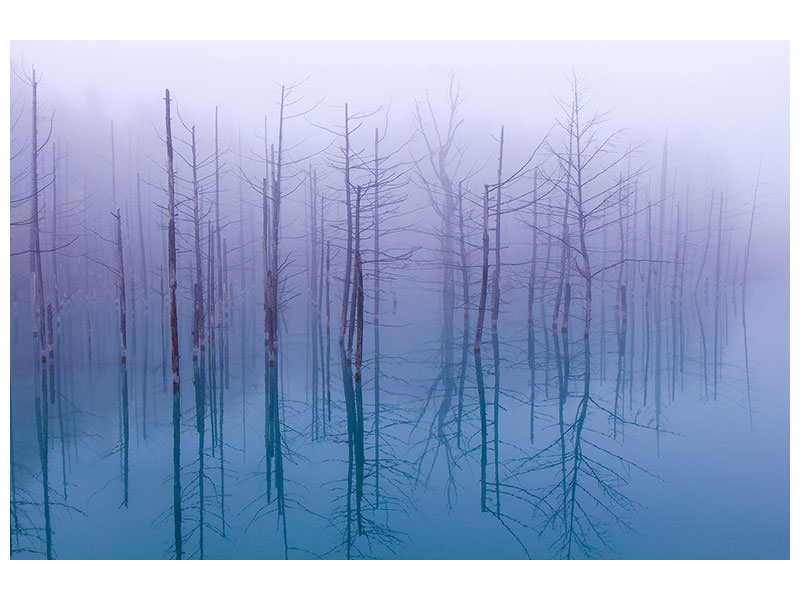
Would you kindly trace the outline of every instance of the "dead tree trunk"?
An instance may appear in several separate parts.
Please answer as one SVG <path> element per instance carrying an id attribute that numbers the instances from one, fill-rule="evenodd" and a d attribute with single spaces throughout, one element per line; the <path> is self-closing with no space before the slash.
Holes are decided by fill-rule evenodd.
<path id="1" fill-rule="evenodd" d="M 375 487 L 376 491 L 375 504 L 379 505 L 380 491 L 380 415 L 380 373 L 380 261 L 380 214 L 379 177 L 379 132 L 376 127 L 374 134 L 374 167 L 373 176 L 374 182 L 373 217 L 374 237 L 373 242 L 374 266 L 374 297 L 373 301 L 374 323 L 374 355 L 375 359 L 374 410 L 375 429 L 374 433 L 375 455 Z"/>
<path id="2" fill-rule="evenodd" d="M 587 211 L 585 210 L 583 194 L 584 190 L 583 173 L 584 169 L 582 151 L 582 132 L 579 117 L 579 102 L 577 85 L 574 89 L 574 103 L 575 108 L 574 117 L 575 127 L 574 131 L 575 141 L 575 174 L 576 178 L 575 193 L 575 201 L 578 219 L 578 230 L 580 249 L 583 265 L 580 271 L 584 279 L 585 289 L 585 301 L 584 330 L 583 335 L 584 339 L 588 339 L 591 320 L 592 288 L 592 276 L 586 240 L 587 218 Z"/>
<path id="3" fill-rule="evenodd" d="M 535 422 L 535 392 L 536 376 L 535 334 L 533 311 L 535 296 L 537 253 L 538 207 L 538 171 L 534 171 L 534 178 L 532 212 L 531 262 L 528 289 L 527 311 L 528 331 L 528 365 L 531 379 L 530 398 L 530 441 L 534 444 Z"/>
<path id="4" fill-rule="evenodd" d="M 261 241 L 261 246 L 264 258 L 264 346 L 265 350 L 269 350 L 270 328 L 271 327 L 270 308 L 271 308 L 269 298 L 271 283 L 271 275 L 269 255 L 269 197 L 267 193 L 267 178 L 263 179 L 261 191 L 261 214 L 262 218 Z"/>
<path id="5" fill-rule="evenodd" d="M 501 125 L 499 154 L 496 193 L 495 236 L 495 263 L 491 325 L 492 329 L 496 329 L 499 312 L 500 284 L 501 252 L 501 201 L 502 179 L 503 148 L 504 144 L 504 127 Z"/>
<path id="6" fill-rule="evenodd" d="M 484 316 L 486 307 L 488 274 L 489 243 L 488 224 L 488 195 L 489 197 L 488 185 L 484 185 L 483 219 L 482 254 L 482 274 L 479 305 L 476 326 L 476 332 L 474 350 L 476 354 L 480 352 L 480 348 L 483 328 Z"/>
<path id="7" fill-rule="evenodd" d="M 51 239 L 52 255 L 51 259 L 53 282 L 53 294 L 57 319 L 60 312 L 60 296 L 56 250 L 57 246 L 57 211 L 58 207 L 57 202 L 57 164 L 56 145 L 53 141 L 52 150 L 52 166 L 53 170 L 52 175 L 52 226 Z"/>
<path id="8" fill-rule="evenodd" d="M 347 104 L 345 104 L 345 167 L 344 171 L 345 179 L 345 194 L 347 217 L 347 223 L 346 260 L 344 284 L 344 290 L 342 298 L 342 306 L 340 332 L 340 342 L 344 341 L 347 325 L 347 316 L 351 273 L 352 257 L 352 236 L 353 220 L 351 204 L 350 169 L 349 117 Z"/>
<path id="9" fill-rule="evenodd" d="M 116 233 L 119 277 L 120 329 L 120 359 L 122 363 L 126 363 L 127 345 L 127 322 L 126 315 L 127 309 L 125 279 L 121 219 L 120 208 L 114 214 L 116 221 Z"/>
<path id="10" fill-rule="evenodd" d="M 37 98 L 37 87 L 36 72 L 32 69 L 32 161 L 31 165 L 32 181 L 32 215 L 31 219 L 32 233 L 32 252 L 33 250 L 31 269 L 32 283 L 32 306 L 38 306 L 38 332 L 34 325 L 34 337 L 39 336 L 42 363 L 46 361 L 44 284 L 43 286 L 40 235 L 39 216 L 38 152 L 39 154 L 37 114 L 38 107 Z"/>
<path id="11" fill-rule="evenodd" d="M 178 391 L 180 386 L 179 369 L 178 322 L 177 315 L 177 295 L 176 242 L 175 181 L 171 127 L 169 90 L 167 88 L 165 97 L 166 115 L 166 133 L 168 184 L 168 268 L 170 303 L 170 321 L 172 348 L 173 391 Z"/>
<path id="12" fill-rule="evenodd" d="M 217 355 L 215 347 L 217 332 L 215 325 L 216 302 L 215 289 L 215 237 L 212 223 L 209 220 L 207 239 L 208 243 L 207 252 L 207 321 L 206 325 L 208 332 L 209 364 L 210 391 L 209 400 L 209 407 L 211 426 L 211 448 L 213 457 L 217 447 L 217 421 L 216 388 L 215 384 Z"/>
<path id="13" fill-rule="evenodd" d="M 331 417 L 331 382 L 330 378 L 331 374 L 330 368 L 331 358 L 330 335 L 331 331 L 330 290 L 330 240 L 327 240 L 325 254 L 325 293 L 326 327 L 326 355 L 325 359 L 326 365 L 326 381 L 327 395 L 326 399 L 327 409 L 327 418 L 330 423 Z"/>
<path id="14" fill-rule="evenodd" d="M 224 336 L 223 323 L 224 318 L 225 302 L 222 268 L 223 270 L 223 259 L 221 235 L 220 214 L 220 186 L 219 153 L 218 116 L 218 106 L 215 106 L 215 150 L 214 154 L 215 174 L 215 210 L 216 232 L 217 280 L 216 299 L 221 308 L 217 311 L 215 324 L 220 336 Z"/>
<path id="15" fill-rule="evenodd" d="M 569 144 L 567 162 L 567 166 L 565 172 L 565 191 L 564 210 L 562 226 L 562 250 L 559 283 L 556 289 L 556 295 L 552 323 L 552 330 L 556 329 L 562 296 L 562 292 L 566 281 L 568 285 L 567 273 L 568 265 L 568 243 L 569 233 L 568 210 L 571 193 L 573 142 L 573 135 L 576 106 L 573 104 L 570 116 L 569 129 Z"/>
<path id="16" fill-rule="evenodd" d="M 469 269 L 467 257 L 465 234 L 463 204 L 462 183 L 459 181 L 458 190 L 458 207 L 460 256 L 462 276 L 463 298 L 463 306 L 465 322 L 465 329 L 469 313 Z"/>
<path id="17" fill-rule="evenodd" d="M 195 133 L 195 126 L 191 128 L 192 144 L 192 172 L 193 194 L 193 215 L 194 237 L 195 269 L 193 335 L 193 359 L 197 359 L 199 349 L 205 348 L 204 314 L 202 267 L 202 261 L 200 249 L 200 224 L 199 201 L 199 188 L 197 172 L 196 140 Z"/>
<path id="18" fill-rule="evenodd" d="M 352 361 L 353 339 L 355 328 L 356 305 L 358 289 L 354 281 L 353 290 L 353 296 L 350 305 L 350 312 L 347 345 L 347 350 L 346 354 L 348 362 Z M 360 255 L 360 207 L 362 190 L 360 186 L 357 187 L 355 213 L 354 246 L 354 256 Z"/>
<path id="19" fill-rule="evenodd" d="M 176 559 L 182 559 L 181 506 L 180 460 L 180 387 L 177 306 L 176 247 L 175 194 L 175 183 L 170 111 L 170 96 L 167 88 L 165 95 L 166 142 L 167 150 L 168 192 L 168 263 L 170 306 L 170 320 L 172 347 L 173 399 L 172 411 L 173 431 L 173 507 L 174 529 L 174 545 Z"/>
<path id="20" fill-rule="evenodd" d="M 746 317 L 746 288 L 753 227 L 755 215 L 761 168 L 759 164 L 759 168 L 754 189 L 747 243 L 745 248 L 742 281 L 742 321 L 744 336 L 745 364 L 747 391 L 748 412 L 750 416 L 750 422 L 752 428 L 752 416 L 751 393 L 749 366 L 749 358 Z"/>
<path id="21" fill-rule="evenodd" d="M 360 253 L 356 251 L 355 259 L 354 288 L 356 292 L 353 301 L 356 307 L 353 323 L 356 329 L 356 347 L 354 380 L 355 386 L 355 414 L 356 420 L 354 432 L 355 438 L 356 501 L 356 507 L 358 534 L 362 535 L 362 519 L 361 506 L 363 495 L 364 465 L 364 426 L 362 382 L 363 328 L 363 314 L 364 302 L 362 265 Z M 356 239 L 358 239 L 358 229 L 356 229 Z"/>
<path id="22" fill-rule="evenodd" d="M 271 316 L 269 350 L 270 363 L 274 365 L 277 358 L 278 291 L 279 271 L 278 255 L 279 235 L 279 223 L 281 199 L 282 157 L 285 89 L 282 85 L 279 124 L 277 161 L 273 155 L 272 194 L 272 226 L 271 277 L 271 292 L 270 296 L 271 306 Z"/>
<path id="23" fill-rule="evenodd" d="M 720 367 L 720 356 L 721 352 L 719 336 L 720 324 L 720 313 L 721 285 L 720 281 L 722 237 L 723 231 L 722 223 L 723 219 L 723 214 L 724 194 L 720 194 L 719 203 L 718 221 L 717 242 L 717 252 L 715 274 L 715 298 L 714 321 L 714 354 L 713 377 L 713 395 L 715 402 L 718 397 L 718 383 Z"/>
<path id="24" fill-rule="evenodd" d="M 141 253 L 141 259 L 142 281 L 146 312 L 149 305 L 148 300 L 150 290 L 148 286 L 146 251 L 142 210 L 142 204 L 140 184 L 140 176 L 137 171 L 136 191 L 137 201 L 139 233 Z"/>

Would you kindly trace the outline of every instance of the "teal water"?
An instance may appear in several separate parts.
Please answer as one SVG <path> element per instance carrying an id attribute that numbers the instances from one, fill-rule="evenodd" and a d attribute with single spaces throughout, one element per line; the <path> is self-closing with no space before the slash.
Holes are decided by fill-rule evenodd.
<path id="1" fill-rule="evenodd" d="M 188 331 L 183 331 L 180 442 L 181 558 L 233 559 L 382 558 L 406 559 L 639 558 L 789 558 L 788 394 L 788 307 L 781 292 L 754 285 L 748 292 L 748 363 L 744 359 L 741 305 L 726 303 L 715 370 L 711 336 L 712 306 L 702 306 L 707 347 L 704 353 L 697 312 L 687 306 L 678 322 L 684 333 L 673 343 L 671 322 L 663 324 L 659 364 L 652 345 L 645 398 L 642 307 L 632 309 L 624 356 L 621 362 L 614 310 L 596 319 L 590 342 L 589 394 L 584 415 L 585 358 L 580 311 L 564 337 L 558 329 L 559 357 L 548 319 L 535 319 L 531 371 L 527 320 L 513 311 L 513 298 L 504 304 L 497 332 L 497 365 L 488 322 L 480 354 L 482 391 L 473 351 L 474 315 L 470 313 L 465 351 L 462 313 L 456 310 L 452 338 L 443 340 L 438 297 L 434 293 L 401 291 L 380 324 L 379 416 L 376 434 L 374 329 L 366 326 L 363 373 L 363 479 L 360 484 L 353 464 L 336 324 L 331 323 L 330 414 L 323 399 L 324 361 L 314 369 L 308 314 L 302 305 L 286 310 L 281 332 L 278 377 L 283 499 L 277 497 L 275 462 L 267 466 L 265 440 L 265 367 L 258 309 L 233 311 L 202 358 L 202 394 L 197 395 Z M 171 376 L 162 359 L 161 314 L 151 305 L 146 315 L 140 301 L 124 376 L 118 361 L 114 305 L 88 313 L 78 305 L 66 310 L 57 332 L 54 371 L 42 374 L 24 314 L 12 314 L 12 454 L 11 557 L 163 559 L 176 557 Z M 86 318 L 93 322 L 91 361 L 86 336 Z M 568 356 L 570 374 L 565 383 L 558 378 Z M 559 420 L 560 384 L 567 386 Z M 531 381 L 533 376 L 533 439 L 531 439 Z M 481 390 L 485 401 L 485 426 L 481 419 Z"/>

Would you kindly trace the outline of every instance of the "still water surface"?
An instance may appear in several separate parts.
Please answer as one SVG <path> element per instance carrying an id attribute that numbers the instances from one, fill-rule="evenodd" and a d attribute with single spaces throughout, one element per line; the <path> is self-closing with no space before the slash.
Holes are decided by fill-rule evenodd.
<path id="1" fill-rule="evenodd" d="M 171 385 L 158 309 L 136 317 L 126 369 L 118 366 L 113 305 L 90 316 L 77 309 L 59 327 L 55 367 L 42 377 L 21 315 L 12 318 L 12 557 L 160 559 L 176 557 L 175 509 L 180 504 L 182 558 L 232 559 L 387 558 L 405 559 L 640 558 L 788 558 L 788 309 L 783 294 L 754 286 L 747 315 L 749 360 L 745 363 L 741 307 L 728 307 L 715 365 L 709 306 L 705 310 L 704 350 L 697 315 L 688 309 L 676 343 L 665 325 L 659 363 L 644 364 L 642 327 L 630 333 L 621 353 L 615 317 L 600 318 L 590 342 L 589 395 L 585 396 L 586 353 L 579 324 L 564 333 L 534 320 L 532 338 L 526 320 L 504 313 L 496 333 L 487 331 L 477 365 L 473 351 L 474 321 L 464 337 L 460 315 L 454 319 L 453 339 L 442 340 L 442 323 L 421 321 L 418 296 L 403 297 L 382 322 L 378 358 L 371 327 L 365 337 L 363 380 L 363 462 L 359 471 L 348 424 L 337 331 L 331 333 L 329 364 L 324 326 L 321 338 L 311 337 L 303 309 L 288 311 L 293 330 L 282 334 L 279 368 L 282 473 L 265 453 L 265 365 L 257 311 L 233 317 L 194 369 L 189 348 L 182 352 L 179 489 L 175 484 Z M 96 321 L 90 356 L 83 326 L 88 316 Z M 315 365 L 310 343 L 320 344 L 320 357 Z"/>

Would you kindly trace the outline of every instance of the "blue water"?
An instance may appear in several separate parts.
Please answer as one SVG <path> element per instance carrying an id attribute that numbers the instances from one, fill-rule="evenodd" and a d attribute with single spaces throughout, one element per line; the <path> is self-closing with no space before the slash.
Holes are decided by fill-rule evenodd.
<path id="1" fill-rule="evenodd" d="M 258 309 L 232 313 L 222 335 L 227 335 L 227 373 L 218 366 L 225 352 L 207 350 L 205 376 L 210 379 L 213 352 L 217 384 L 206 380 L 202 450 L 198 430 L 190 345 L 182 349 L 180 456 L 182 558 L 201 558 L 216 558 L 396 558 L 400 559 L 643 558 L 789 558 L 788 304 L 780 289 L 752 286 L 747 311 L 750 394 L 748 403 L 740 304 L 728 303 L 721 335 L 716 400 L 710 342 L 704 358 L 695 310 L 685 307 L 682 369 L 676 364 L 674 398 L 672 324 L 663 327 L 659 392 L 652 361 L 644 400 L 641 307 L 632 310 L 633 345 L 628 344 L 615 438 L 613 413 L 619 359 L 613 309 L 594 322 L 591 343 L 590 398 L 582 426 L 578 473 L 573 477 L 575 436 L 584 382 L 584 350 L 579 310 L 567 333 L 571 374 L 564 410 L 566 460 L 561 462 L 557 365 L 548 321 L 535 320 L 534 440 L 530 434 L 530 381 L 526 319 L 504 303 L 497 332 L 500 381 L 496 446 L 494 417 L 495 371 L 490 328 L 487 323 L 481 353 L 487 408 L 485 506 L 481 502 L 481 424 L 473 345 L 475 314 L 470 315 L 463 393 L 459 393 L 462 358 L 461 311 L 454 313 L 451 366 L 444 365 L 439 298 L 433 292 L 401 292 L 395 311 L 389 307 L 381 322 L 379 454 L 376 462 L 374 328 L 366 326 L 363 375 L 364 469 L 361 504 L 362 531 L 358 532 L 354 476 L 348 484 L 348 434 L 336 322 L 331 333 L 331 414 L 312 427 L 314 386 L 307 314 L 303 306 L 286 311 L 280 339 L 279 376 L 284 500 L 276 499 L 274 470 L 268 502 L 265 451 L 265 367 Z M 47 456 L 49 523 L 45 523 L 42 454 L 37 438 L 36 397 L 42 380 L 24 311 L 12 316 L 12 424 L 13 468 L 11 549 L 13 558 L 44 558 L 49 530 L 52 558 L 175 558 L 171 374 L 162 365 L 161 315 L 151 305 L 146 316 L 140 302 L 128 355 L 128 430 L 126 443 L 113 305 L 89 313 L 77 305 L 65 313 L 57 334 L 53 404 L 48 405 Z M 714 307 L 704 305 L 705 335 L 710 336 Z M 85 334 L 87 316 L 93 320 L 91 364 Z M 203 498 L 199 489 L 200 453 L 203 458 Z M 127 446 L 127 506 L 124 500 Z M 212 442 L 212 428 L 222 433 Z"/>

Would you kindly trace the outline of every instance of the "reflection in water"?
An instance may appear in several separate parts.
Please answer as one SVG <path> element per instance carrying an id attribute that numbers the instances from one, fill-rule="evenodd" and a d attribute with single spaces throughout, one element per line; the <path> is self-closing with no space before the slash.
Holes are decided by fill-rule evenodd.
<path id="1" fill-rule="evenodd" d="M 565 277 L 560 298 L 531 274 L 525 293 L 534 298 L 524 318 L 508 313 L 505 325 L 492 326 L 485 345 L 471 345 L 470 312 L 456 302 L 454 278 L 444 279 L 442 320 L 423 329 L 383 326 L 365 316 L 364 275 L 360 254 L 355 255 L 349 326 L 339 343 L 337 359 L 330 356 L 330 278 L 327 253 L 314 296 L 320 309 L 313 317 L 313 345 L 282 330 L 285 343 L 264 346 L 249 334 L 258 313 L 217 321 L 209 301 L 207 344 L 191 357 L 192 377 L 166 391 L 149 356 L 168 345 L 162 323 L 142 317 L 131 321 L 137 340 L 123 363 L 114 358 L 115 318 L 112 309 L 95 313 L 93 338 L 67 326 L 53 334 L 53 350 L 42 359 L 36 343 L 28 355 L 14 357 L 11 464 L 11 544 L 14 557 L 138 556 L 156 558 L 268 557 L 273 558 L 343 558 L 448 556 L 456 546 L 468 557 L 614 557 L 647 521 L 647 503 L 659 481 L 666 449 L 696 442 L 675 436 L 668 423 L 713 397 L 727 411 L 731 390 L 740 390 L 750 420 L 744 376 L 759 390 L 759 372 L 750 364 L 740 382 L 736 374 L 752 359 L 729 345 L 745 336 L 747 321 L 714 306 L 731 295 L 688 290 L 693 306 L 676 302 L 656 320 L 642 310 L 651 269 L 631 267 L 632 280 L 609 278 L 597 293 L 608 294 L 605 318 L 586 334 L 585 315 L 575 315 L 577 278 Z M 107 519 L 146 533 L 146 538 L 121 536 L 87 548 L 84 536 L 100 535 Z M 298 359 L 313 349 L 313 394 L 302 394 L 307 362 Z M 704 322 L 716 322 L 716 357 L 704 345 Z M 470 528 L 479 528 L 482 544 L 464 546 L 461 539 Z M 67 322 L 85 322 L 81 308 L 65 307 Z M 431 523 L 453 523 L 437 528 L 439 539 L 429 540 Z M 58 352 L 59 348 L 80 348 L 85 345 L 99 352 Z M 230 449 L 243 456 L 235 469 L 229 463 Z M 552 323 L 544 316 L 554 301 L 559 303 Z M 117 387 L 117 402 L 108 403 L 106 391 Z M 639 284 L 636 304 L 628 288 L 632 281 Z M 668 286 L 679 299 L 680 287 L 673 277 Z M 405 319 L 401 303 L 395 323 Z M 463 309 L 460 326 L 453 316 Z M 364 335 L 373 322 L 374 336 Z"/>
<path id="2" fill-rule="evenodd" d="M 264 138 L 258 207 L 248 206 L 240 186 L 238 240 L 219 213 L 221 186 L 216 130 L 213 195 L 193 181 L 194 248 L 176 247 L 176 203 L 168 92 L 165 97 L 170 201 L 162 252 L 169 266 L 148 269 L 140 228 L 141 264 L 123 269 L 123 212 L 115 210 L 118 261 L 113 293 L 90 284 L 100 271 L 86 257 L 78 286 L 67 271 L 54 283 L 54 306 L 12 304 L 10 546 L 14 558 L 575 558 L 788 555 L 788 496 L 765 485 L 743 502 L 739 481 L 786 482 L 781 443 L 780 400 L 788 397 L 782 363 L 771 360 L 785 315 L 746 295 L 748 249 L 741 264 L 733 253 L 734 197 L 717 190 L 692 214 L 694 195 L 670 189 L 666 146 L 655 194 L 632 175 L 627 154 L 593 175 L 586 163 L 610 153 L 613 139 L 593 148 L 595 121 L 579 122 L 578 82 L 572 100 L 564 104 L 563 148 L 550 147 L 552 164 L 532 159 L 512 175 L 503 175 L 504 128 L 500 130 L 497 181 L 476 194 L 460 167 L 458 89 L 449 90 L 450 115 L 437 123 L 433 106 L 418 107 L 416 120 L 428 152 L 413 188 L 406 183 L 412 168 L 379 145 L 383 137 L 375 130 L 374 155 L 351 148 L 351 138 L 367 117 L 345 111 L 334 163 L 338 183 L 318 183 L 316 170 L 300 171 L 282 137 L 293 90 L 282 89 L 277 141 Z M 431 232 L 413 230 L 405 188 L 424 194 L 438 217 Z M 307 236 L 295 236 L 299 207 L 307 208 Z M 250 232 L 249 207 L 262 212 Z M 344 207 L 324 199 L 332 187 Z M 288 224 L 278 225 L 284 198 Z M 193 253 L 191 267 L 176 255 Z M 522 236 L 509 215 L 521 218 Z M 291 205 L 304 192 L 309 203 Z"/>
<path id="3" fill-rule="evenodd" d="M 631 307 L 626 286 L 619 286 L 614 343 L 606 346 L 611 374 L 602 382 L 595 336 L 574 338 L 570 308 L 574 301 L 573 285 L 566 284 L 557 328 L 544 327 L 543 313 L 521 327 L 493 328 L 483 351 L 472 352 L 473 368 L 467 366 L 471 343 L 469 317 L 449 340 L 451 361 L 384 353 L 383 346 L 403 348 L 406 335 L 383 332 L 368 361 L 363 360 L 364 331 L 358 327 L 363 301 L 357 296 L 353 353 L 348 360 L 346 338 L 338 346 L 339 373 L 327 371 L 325 352 L 320 351 L 316 429 L 304 427 L 315 406 L 301 401 L 302 362 L 295 360 L 306 344 L 284 344 L 287 388 L 280 390 L 278 359 L 263 358 L 264 388 L 239 390 L 238 372 L 258 369 L 257 361 L 230 344 L 231 394 L 225 393 L 221 334 L 194 359 L 188 389 L 164 393 L 147 356 L 162 343 L 148 332 L 154 323 L 137 319 L 139 344 L 116 369 L 85 369 L 86 354 L 35 362 L 31 391 L 36 445 L 29 447 L 22 387 L 15 388 L 11 464 L 11 541 L 13 556 L 69 557 L 91 555 L 81 552 L 81 537 L 101 526 L 105 515 L 153 534 L 140 550 L 135 539 L 116 538 L 112 555 L 187 558 L 246 557 L 428 557 L 420 524 L 441 518 L 464 527 L 486 513 L 499 527 L 485 539 L 510 557 L 614 557 L 618 541 L 635 534 L 649 485 L 658 481 L 657 440 L 661 438 L 661 452 L 679 442 L 664 421 L 692 401 L 680 385 L 704 398 L 703 353 L 700 328 L 685 327 L 684 372 L 680 373 L 680 347 L 661 356 L 670 369 L 677 369 L 675 400 L 657 409 L 656 401 L 644 405 L 644 375 L 633 351 L 642 341 L 630 324 Z M 119 402 L 88 404 L 89 387 L 94 384 L 96 398 L 116 379 Z M 719 402 L 737 367 L 723 361 L 719 366 Z M 250 323 L 229 318 L 225 334 L 235 340 Z M 229 448 L 242 449 L 243 465 L 232 470 L 226 460 Z M 260 419 L 264 425 L 261 450 L 257 450 L 258 436 L 246 435 Z M 117 487 L 108 485 L 108 461 L 115 465 Z M 75 393 L 88 399 L 84 407 L 72 409 Z M 172 398 L 172 414 L 154 408 Z M 288 526 L 291 511 L 296 539 L 290 544 Z M 231 412 L 243 425 L 228 426 L 225 417 Z M 457 544 L 458 534 L 451 533 L 441 544 Z M 486 556 L 477 546 L 466 551 L 469 556 Z M 158 517 L 168 501 L 170 519 Z M 131 388 L 142 402 L 132 406 Z M 670 395 L 671 376 L 661 384 Z M 260 392 L 264 403 L 250 401 Z M 119 419 L 105 420 L 111 410 Z"/>
<path id="4" fill-rule="evenodd" d="M 51 516 L 51 510 L 49 476 L 49 447 L 50 443 L 49 432 L 49 412 L 47 395 L 47 375 L 45 367 L 41 365 L 41 392 L 37 394 L 35 399 L 36 413 L 36 423 L 39 457 L 41 468 L 41 477 L 45 546 L 45 555 L 48 560 L 53 558 Z"/>
<path id="5" fill-rule="evenodd" d="M 121 466 L 121 478 L 123 486 L 123 493 L 122 506 L 127 507 L 128 503 L 129 469 L 129 437 L 130 433 L 129 420 L 128 391 L 128 381 L 127 364 L 122 362 L 120 368 L 120 382 L 121 422 L 120 426 L 121 436 L 120 444 Z"/>
<path id="6" fill-rule="evenodd" d="M 172 475 L 173 485 L 173 496 L 172 509 L 174 542 L 173 540 L 174 558 L 179 559 L 183 558 L 182 513 L 181 465 L 181 445 L 180 392 L 178 386 L 173 386 L 172 419 L 173 443 L 172 451 L 173 467 Z"/>

